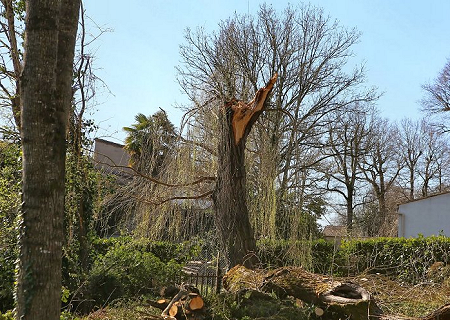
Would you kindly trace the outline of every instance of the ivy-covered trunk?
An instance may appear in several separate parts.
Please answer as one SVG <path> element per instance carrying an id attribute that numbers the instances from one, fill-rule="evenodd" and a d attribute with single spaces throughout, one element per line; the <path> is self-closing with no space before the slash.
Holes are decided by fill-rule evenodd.
<path id="1" fill-rule="evenodd" d="M 241 264 L 252 268 L 256 261 L 256 243 L 249 217 L 249 213 L 246 201 L 246 193 L 245 146 L 247 137 L 253 125 L 263 111 L 266 99 L 276 80 L 277 74 L 270 79 L 265 87 L 258 90 L 253 100 L 248 103 L 234 100 L 226 104 L 222 109 L 220 123 L 220 136 L 218 150 L 218 171 L 215 190 L 213 194 L 213 199 L 216 213 L 215 218 L 219 239 L 231 266 Z"/>
<path id="2" fill-rule="evenodd" d="M 21 133 L 23 152 L 23 200 L 21 209 L 23 220 L 20 229 L 20 250 L 16 318 L 23 320 L 59 320 L 61 305 L 61 271 L 63 235 L 65 164 L 65 144 L 66 130 L 72 95 L 72 69 L 80 3 L 80 0 L 49 0 L 33 1 L 26 1 L 25 57 L 21 83 L 22 92 Z"/>

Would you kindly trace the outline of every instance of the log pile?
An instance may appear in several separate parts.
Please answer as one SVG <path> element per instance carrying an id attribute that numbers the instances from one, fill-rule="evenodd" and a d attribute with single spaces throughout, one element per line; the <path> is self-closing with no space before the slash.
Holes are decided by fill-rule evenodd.
<path id="1" fill-rule="evenodd" d="M 151 306 L 162 310 L 161 316 L 157 319 L 174 320 L 202 320 L 205 316 L 205 303 L 197 288 L 187 285 L 182 284 L 179 289 L 178 293 L 170 300 L 166 299 L 162 299 L 155 301 L 148 301 Z"/>

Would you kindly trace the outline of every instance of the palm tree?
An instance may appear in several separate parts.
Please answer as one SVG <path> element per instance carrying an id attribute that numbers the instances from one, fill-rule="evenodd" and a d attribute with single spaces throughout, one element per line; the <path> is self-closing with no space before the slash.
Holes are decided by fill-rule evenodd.
<path id="1" fill-rule="evenodd" d="M 130 155 L 130 165 L 137 170 L 151 174 L 153 176 L 157 176 L 164 161 L 164 160 L 173 148 L 176 136 L 176 131 L 174 126 L 167 117 L 167 113 L 163 109 L 148 117 L 141 113 L 135 116 L 135 123 L 128 127 L 123 128 L 128 134 L 125 140 L 125 149 L 129 151 Z"/>

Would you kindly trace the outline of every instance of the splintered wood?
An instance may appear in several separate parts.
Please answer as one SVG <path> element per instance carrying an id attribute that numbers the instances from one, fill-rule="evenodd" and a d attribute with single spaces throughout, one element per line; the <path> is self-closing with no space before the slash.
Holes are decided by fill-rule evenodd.
<path id="1" fill-rule="evenodd" d="M 253 116 L 258 112 L 262 111 L 264 107 L 266 99 L 269 93 L 273 87 L 278 76 L 276 72 L 266 85 L 266 86 L 262 88 L 257 91 L 253 100 L 247 103 L 240 101 L 235 102 L 231 107 L 233 111 L 232 125 L 236 145 L 238 144 L 243 137 L 247 128 L 248 124 L 252 121 Z"/>

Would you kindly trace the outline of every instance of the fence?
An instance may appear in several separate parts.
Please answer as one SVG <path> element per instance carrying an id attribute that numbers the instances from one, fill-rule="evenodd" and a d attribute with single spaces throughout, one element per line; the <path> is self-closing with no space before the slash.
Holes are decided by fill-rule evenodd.
<path id="1" fill-rule="evenodd" d="M 213 266 L 212 262 L 196 261 L 190 261 L 183 269 L 183 274 L 181 282 L 195 286 L 200 292 L 204 296 L 211 294 L 215 294 L 219 293 L 221 288 L 222 282 L 222 278 L 223 272 L 219 265 Z"/>

